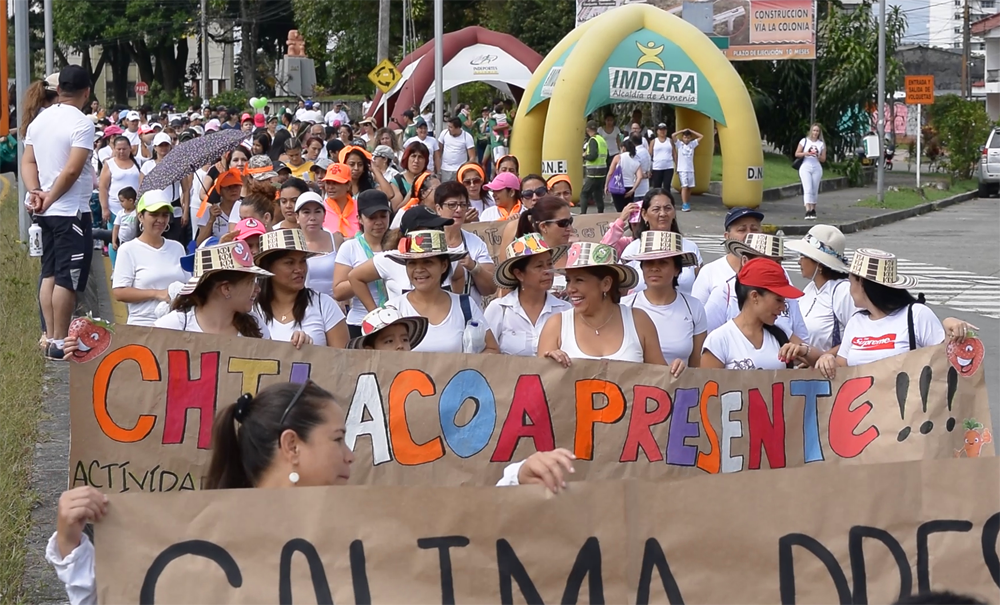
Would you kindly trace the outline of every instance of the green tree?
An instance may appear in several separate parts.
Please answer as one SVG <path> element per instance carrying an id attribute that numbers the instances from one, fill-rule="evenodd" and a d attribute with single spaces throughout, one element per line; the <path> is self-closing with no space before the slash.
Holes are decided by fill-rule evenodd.
<path id="1" fill-rule="evenodd" d="M 876 107 L 878 62 L 877 51 L 878 21 L 870 0 L 865 1 L 849 10 L 825 3 L 819 3 L 817 46 L 817 92 L 815 113 L 816 119 L 824 128 L 824 136 L 829 149 L 835 157 L 843 157 L 851 153 L 871 127 L 870 113 Z M 762 135 L 766 140 L 786 154 L 791 154 L 809 128 L 811 79 L 811 63 L 807 61 L 784 60 L 771 62 L 761 61 L 738 62 L 734 64 L 746 83 L 755 107 Z M 893 56 L 906 30 L 906 16 L 898 7 L 892 7 L 886 14 L 887 96 L 902 85 L 903 65 Z"/>
<path id="2" fill-rule="evenodd" d="M 934 104 L 926 107 L 929 122 L 937 132 L 946 156 L 944 165 L 954 178 L 961 179 L 971 178 L 981 157 L 981 147 L 986 141 L 993 124 L 986 113 L 984 105 L 980 102 L 967 100 L 957 95 L 945 95 L 935 98 Z"/>
<path id="3" fill-rule="evenodd" d="M 510 34 L 540 54 L 544 56 L 566 35 L 575 27 L 576 7 L 576 0 L 505 0 L 487 3 L 483 25 L 496 31 Z"/>

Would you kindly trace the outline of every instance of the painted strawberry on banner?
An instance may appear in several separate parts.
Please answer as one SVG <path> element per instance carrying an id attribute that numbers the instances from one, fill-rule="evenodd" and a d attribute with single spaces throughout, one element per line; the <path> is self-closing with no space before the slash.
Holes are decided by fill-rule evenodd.
<path id="1" fill-rule="evenodd" d="M 957 342 L 950 342 L 947 347 L 947 356 L 951 365 L 958 371 L 959 375 L 966 377 L 972 376 L 981 366 L 985 355 L 984 344 L 977 338 L 968 338 Z"/>
<path id="2" fill-rule="evenodd" d="M 85 363 L 100 356 L 110 347 L 113 330 L 112 324 L 89 314 L 85 317 L 79 317 L 73 320 L 68 331 L 68 336 L 77 338 L 77 349 L 68 358 L 74 362 Z"/>

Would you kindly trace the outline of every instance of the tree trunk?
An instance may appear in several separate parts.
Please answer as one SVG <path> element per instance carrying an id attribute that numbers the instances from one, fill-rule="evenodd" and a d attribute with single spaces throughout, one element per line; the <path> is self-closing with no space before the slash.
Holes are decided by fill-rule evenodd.
<path id="1" fill-rule="evenodd" d="M 259 3 L 255 0 L 240 0 L 241 34 L 241 58 L 240 62 L 243 79 L 244 88 L 251 97 L 256 95 L 256 70 L 257 18 L 259 11 Z"/>
<path id="2" fill-rule="evenodd" d="M 128 70 L 130 63 L 130 58 L 131 54 L 129 45 L 123 41 L 118 41 L 116 50 L 112 55 L 111 65 L 113 85 L 113 97 L 116 105 L 128 105 Z"/>
<path id="3" fill-rule="evenodd" d="M 152 52 L 147 46 L 144 40 L 139 39 L 130 44 L 126 44 L 126 49 L 132 61 L 136 63 L 141 81 L 148 83 L 155 81 L 155 77 L 152 59 Z"/>

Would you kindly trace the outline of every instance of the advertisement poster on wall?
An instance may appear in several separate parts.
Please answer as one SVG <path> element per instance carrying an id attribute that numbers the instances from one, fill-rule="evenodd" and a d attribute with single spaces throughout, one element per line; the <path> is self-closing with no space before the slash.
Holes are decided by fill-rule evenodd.
<path id="1" fill-rule="evenodd" d="M 815 59 L 815 8 L 813 0 L 715 0 L 712 4 L 712 23 L 703 29 L 713 40 L 731 61 L 756 60 Z M 637 3 L 653 5 L 679 17 L 683 17 L 683 0 L 577 0 L 576 26 L 620 6 Z"/>

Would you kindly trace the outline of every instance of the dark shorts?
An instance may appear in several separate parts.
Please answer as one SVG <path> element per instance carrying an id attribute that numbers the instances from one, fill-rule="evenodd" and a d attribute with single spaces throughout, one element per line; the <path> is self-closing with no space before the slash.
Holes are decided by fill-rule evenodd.
<path id="1" fill-rule="evenodd" d="M 41 272 L 42 278 L 54 278 L 57 286 L 80 293 L 86 288 L 93 254 L 92 218 L 90 212 L 77 216 L 41 216 L 36 219 L 42 231 L 43 250 Z"/>

